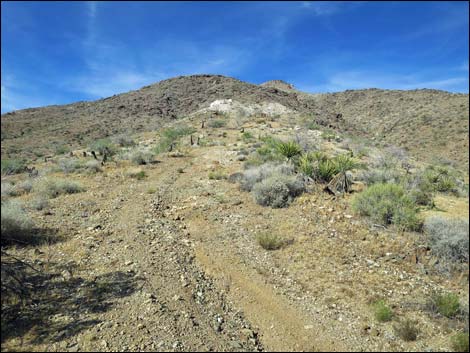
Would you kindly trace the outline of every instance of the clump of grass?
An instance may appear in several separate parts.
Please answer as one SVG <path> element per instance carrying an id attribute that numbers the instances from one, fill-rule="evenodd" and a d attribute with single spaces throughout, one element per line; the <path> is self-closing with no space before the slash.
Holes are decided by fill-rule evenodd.
<path id="1" fill-rule="evenodd" d="M 417 322 L 409 319 L 405 319 L 407 320 L 401 321 L 396 325 L 393 326 L 394 330 L 397 335 L 398 336 L 405 341 L 415 341 L 417 338 L 419 333 L 419 329 L 417 325 Z"/>
<path id="2" fill-rule="evenodd" d="M 143 170 L 142 170 L 138 169 L 140 170 L 131 170 L 127 172 L 127 175 L 132 178 L 134 179 L 141 180 L 145 179 L 147 176 L 146 172 Z"/>
<path id="3" fill-rule="evenodd" d="M 33 228 L 34 224 L 18 202 L 10 201 L 6 201 L 1 203 L 1 243 L 12 243 L 29 244 L 34 239 Z"/>
<path id="4" fill-rule="evenodd" d="M 457 295 L 453 293 L 433 293 L 428 303 L 428 306 L 431 312 L 440 314 L 443 316 L 450 318 L 455 317 L 460 311 L 460 303 L 459 299 Z"/>
<path id="5" fill-rule="evenodd" d="M 363 192 L 357 195 L 352 202 L 352 207 L 354 211 L 361 215 L 370 217 L 372 221 L 386 226 L 392 224 L 402 229 L 411 230 L 420 230 L 421 223 L 417 216 L 418 210 L 415 203 L 406 193 L 403 187 L 399 185 L 389 184 L 375 184 L 370 186 Z"/>
<path id="6" fill-rule="evenodd" d="M 227 179 L 227 177 L 226 173 L 223 172 L 223 170 L 219 169 L 212 171 L 209 172 L 208 177 L 211 180 L 218 180 Z"/>
<path id="7" fill-rule="evenodd" d="M 1 174 L 4 175 L 18 174 L 24 172 L 26 168 L 26 163 L 24 160 L 20 159 L 2 159 L 1 162 Z"/>
<path id="8" fill-rule="evenodd" d="M 285 243 L 283 239 L 279 236 L 274 234 L 265 233 L 258 235 L 256 239 L 258 243 L 263 249 L 268 250 L 275 250 L 279 249 L 284 246 Z"/>
<path id="9" fill-rule="evenodd" d="M 449 219 L 437 216 L 433 216 L 426 219 L 424 223 L 424 230 L 428 237 L 429 245 L 435 255 L 447 261 L 462 262 L 469 262 L 469 225 L 468 221 L 461 219 Z"/>
<path id="10" fill-rule="evenodd" d="M 242 133 L 242 139 L 246 142 L 248 142 L 254 139 L 254 137 L 252 133 L 247 131 L 246 131 Z"/>
<path id="11" fill-rule="evenodd" d="M 469 337 L 468 333 L 461 332 L 456 334 L 451 337 L 451 343 L 452 349 L 456 352 L 469 352 Z"/>
<path id="12" fill-rule="evenodd" d="M 79 183 L 72 181 L 61 179 L 44 178 L 38 182 L 34 187 L 40 195 L 50 198 L 55 198 L 61 195 L 66 194 L 70 194 L 77 193 L 81 192 L 85 190 Z"/>
<path id="13" fill-rule="evenodd" d="M 157 190 L 154 188 L 149 188 L 147 191 L 148 194 L 152 194 L 156 193 Z"/>
<path id="14" fill-rule="evenodd" d="M 391 308 L 382 300 L 379 300 L 373 304 L 374 314 L 375 318 L 380 322 L 387 322 L 391 320 L 393 316 L 393 312 Z"/>

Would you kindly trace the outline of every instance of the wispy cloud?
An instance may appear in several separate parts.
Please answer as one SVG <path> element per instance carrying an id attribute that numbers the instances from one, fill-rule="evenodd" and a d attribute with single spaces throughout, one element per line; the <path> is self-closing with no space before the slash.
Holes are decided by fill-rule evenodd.
<path id="1" fill-rule="evenodd" d="M 310 92 L 331 92 L 342 91 L 350 89 L 383 88 L 381 89 L 400 89 L 405 90 L 425 88 L 455 91 L 453 90 L 465 91 L 465 87 L 467 87 L 466 91 L 468 92 L 468 76 L 462 76 L 445 77 L 440 79 L 429 79 L 423 75 L 415 74 L 408 75 L 366 71 L 347 71 L 343 72 L 339 72 L 333 75 L 325 82 L 317 85 L 308 83 L 301 83 L 297 86 L 303 90 Z"/>

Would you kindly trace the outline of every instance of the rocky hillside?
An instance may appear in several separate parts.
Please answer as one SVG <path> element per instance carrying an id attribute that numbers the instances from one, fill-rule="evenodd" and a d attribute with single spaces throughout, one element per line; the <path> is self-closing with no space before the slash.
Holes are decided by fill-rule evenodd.
<path id="1" fill-rule="evenodd" d="M 322 124 L 376 141 L 401 146 L 423 160 L 441 159 L 455 162 L 462 168 L 468 167 L 468 145 L 469 111 L 468 94 L 452 94 L 444 91 L 428 90 L 399 91 L 371 89 L 312 95 L 296 91 L 290 84 L 277 80 L 257 85 L 218 75 L 193 75 L 173 78 L 130 92 L 91 102 L 80 102 L 67 105 L 28 109 L 1 115 L 2 143 L 2 157 L 13 158 L 18 155 L 31 158 L 40 157 L 54 150 L 54 146 L 67 145 L 75 149 L 98 138 L 120 134 L 155 130 L 167 123 L 208 107 L 216 100 L 230 99 L 242 105 L 277 103 L 302 116 L 306 116 Z M 341 113 L 342 119 L 334 120 Z"/>
<path id="2" fill-rule="evenodd" d="M 468 168 L 468 159 L 469 103 L 468 94 L 454 94 L 444 91 L 424 89 L 407 91 L 391 90 L 367 89 L 312 96 L 316 104 L 321 107 L 323 112 L 332 114 L 337 112 L 341 113 L 346 124 L 353 129 L 354 134 L 378 141 L 399 146 L 406 149 L 417 158 L 431 162 L 447 160 L 455 162 L 464 169 Z"/>

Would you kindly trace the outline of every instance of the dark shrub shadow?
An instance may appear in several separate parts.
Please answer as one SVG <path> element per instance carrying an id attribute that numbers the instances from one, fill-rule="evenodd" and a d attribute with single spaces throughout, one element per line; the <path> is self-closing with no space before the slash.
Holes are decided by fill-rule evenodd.
<path id="1" fill-rule="evenodd" d="M 89 320 L 89 314 L 108 311 L 117 299 L 132 295 L 139 287 L 138 280 L 133 273 L 126 273 L 117 271 L 98 276 L 91 280 L 73 276 L 75 268 L 71 266 L 66 266 L 48 263 L 49 271 L 38 270 L 2 251 L 2 286 L 1 341 L 11 338 L 22 337 L 27 333 L 31 344 L 59 342 L 99 323 L 99 320 Z"/>
<path id="2" fill-rule="evenodd" d="M 28 230 L 20 230 L 16 232 L 10 232 L 2 233 L 0 242 L 2 247 L 13 245 L 20 247 L 36 246 L 46 244 L 54 244 L 63 241 L 64 237 L 60 235 L 56 229 L 40 228 L 33 228 Z"/>

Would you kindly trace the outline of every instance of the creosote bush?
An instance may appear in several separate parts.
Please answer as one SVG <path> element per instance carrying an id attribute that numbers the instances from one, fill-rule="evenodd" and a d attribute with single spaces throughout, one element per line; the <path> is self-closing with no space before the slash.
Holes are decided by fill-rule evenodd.
<path id="1" fill-rule="evenodd" d="M 421 223 L 417 216 L 418 210 L 415 203 L 406 193 L 403 187 L 399 185 L 389 184 L 374 184 L 361 193 L 355 196 L 352 202 L 352 207 L 354 211 L 361 215 L 370 217 L 372 221 L 385 226 L 392 224 L 402 229 L 413 230 L 420 230 Z"/>

